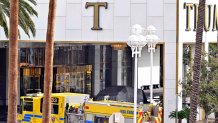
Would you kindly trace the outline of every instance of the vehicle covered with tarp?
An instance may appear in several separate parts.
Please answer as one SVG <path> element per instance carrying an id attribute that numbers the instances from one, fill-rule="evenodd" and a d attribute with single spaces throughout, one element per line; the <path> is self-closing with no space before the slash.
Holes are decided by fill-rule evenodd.
<path id="1" fill-rule="evenodd" d="M 133 104 L 134 100 L 134 91 L 133 87 L 125 86 L 110 86 L 112 87 L 108 87 L 101 91 L 94 97 L 94 101 L 100 101 L 105 99 L 106 97 L 109 100 L 124 102 L 132 102 Z M 145 103 L 143 104 L 148 103 L 147 98 L 144 93 L 143 90 L 139 89 L 137 91 L 137 101 L 138 103 L 142 102 Z"/>

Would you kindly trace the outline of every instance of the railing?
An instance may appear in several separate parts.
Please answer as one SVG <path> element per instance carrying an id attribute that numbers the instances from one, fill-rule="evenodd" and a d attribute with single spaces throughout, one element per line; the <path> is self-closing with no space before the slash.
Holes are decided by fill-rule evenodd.
<path id="1" fill-rule="evenodd" d="M 66 113 L 65 123 L 85 123 L 84 118 L 84 114 L 68 113 Z"/>

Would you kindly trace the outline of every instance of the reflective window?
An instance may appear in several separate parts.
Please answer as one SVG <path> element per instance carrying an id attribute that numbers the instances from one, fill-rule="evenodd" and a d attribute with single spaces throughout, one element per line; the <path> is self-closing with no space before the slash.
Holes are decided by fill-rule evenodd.
<path id="1" fill-rule="evenodd" d="M 94 121 L 94 123 L 109 123 L 109 118 L 107 117 L 103 117 L 95 116 Z"/>
<path id="2" fill-rule="evenodd" d="M 58 114 L 58 104 L 56 104 L 52 103 L 51 106 L 51 114 Z M 41 99 L 40 110 L 41 114 L 42 113 L 43 105 L 43 99 Z"/>
<path id="3" fill-rule="evenodd" d="M 58 114 L 58 105 L 54 104 L 52 104 L 51 107 L 51 114 Z"/>
<path id="4" fill-rule="evenodd" d="M 24 111 L 31 111 L 32 113 L 33 109 L 33 102 L 27 102 L 25 100 L 23 106 L 24 104 Z"/>

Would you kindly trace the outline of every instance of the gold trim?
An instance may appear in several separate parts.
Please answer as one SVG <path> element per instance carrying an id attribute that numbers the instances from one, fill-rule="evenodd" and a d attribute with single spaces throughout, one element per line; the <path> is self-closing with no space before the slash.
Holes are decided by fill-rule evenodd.
<path id="1" fill-rule="evenodd" d="M 165 58 L 165 42 L 163 45 L 163 108 L 164 110 L 164 105 L 165 93 L 165 82 L 166 84 L 165 79 L 165 62 L 166 64 L 165 60 L 166 56 Z M 163 117 L 164 115 L 164 111 L 163 112 Z"/>
<path id="2" fill-rule="evenodd" d="M 179 0 L 177 0 L 177 4 L 176 2 L 177 6 L 176 15 L 176 94 L 178 94 L 178 83 L 179 85 L 178 80 L 178 67 L 179 63 L 178 59 L 179 53 Z"/>
<path id="3" fill-rule="evenodd" d="M 113 44 L 111 44 L 111 47 L 115 50 L 122 50 L 128 45 L 121 43 L 123 44 L 117 43 Z"/>
<path id="4" fill-rule="evenodd" d="M 39 75 L 37 76 L 41 75 L 41 68 L 24 68 L 23 71 L 23 75 L 28 76 L 34 76 Z"/>

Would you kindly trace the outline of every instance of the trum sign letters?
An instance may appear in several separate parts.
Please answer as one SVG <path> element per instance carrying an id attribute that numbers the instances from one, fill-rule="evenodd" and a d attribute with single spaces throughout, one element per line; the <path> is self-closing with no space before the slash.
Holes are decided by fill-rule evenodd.
<path id="1" fill-rule="evenodd" d="M 211 31 L 217 31 L 218 29 L 218 18 L 217 5 L 215 4 L 207 4 L 205 7 L 205 20 L 204 29 L 206 32 Z M 184 10 L 186 10 L 186 29 L 184 30 L 188 31 L 192 31 L 190 30 L 196 31 L 197 25 L 198 14 L 198 10 L 199 4 L 197 3 L 189 3 L 185 2 L 184 5 Z M 192 20 L 191 21 L 190 16 L 194 16 L 194 19 Z M 190 26 L 191 24 L 192 22 L 194 26 L 192 27 Z"/>
<path id="2" fill-rule="evenodd" d="M 187 42 L 194 43 L 196 39 L 196 31 L 197 27 L 198 17 L 199 11 L 198 13 L 199 4 L 199 0 L 178 0 L 177 5 L 177 29 L 177 38 L 179 42 Z M 216 42 L 217 38 L 218 26 L 218 0 L 206 0 L 205 9 L 205 18 L 204 27 L 203 38 L 203 42 Z"/>

